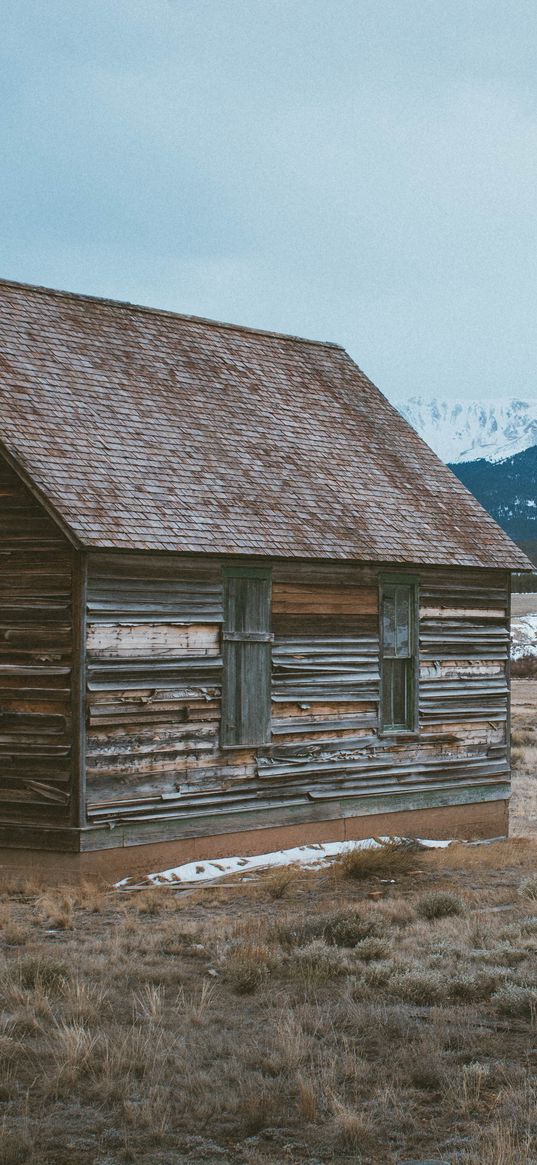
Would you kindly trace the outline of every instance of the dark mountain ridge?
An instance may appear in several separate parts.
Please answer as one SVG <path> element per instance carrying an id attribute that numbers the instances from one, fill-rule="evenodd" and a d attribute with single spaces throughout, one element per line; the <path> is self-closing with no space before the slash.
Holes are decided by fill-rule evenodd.
<path id="1" fill-rule="evenodd" d="M 537 563 L 537 445 L 527 449 L 502 461 L 492 462 L 482 459 L 470 462 L 450 464 L 450 468 L 461 481 L 474 495 L 499 524 L 533 561 Z"/>

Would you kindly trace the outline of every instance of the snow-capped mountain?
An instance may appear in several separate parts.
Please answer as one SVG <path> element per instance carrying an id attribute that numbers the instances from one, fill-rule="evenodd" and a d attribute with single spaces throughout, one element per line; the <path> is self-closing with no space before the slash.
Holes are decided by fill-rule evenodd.
<path id="1" fill-rule="evenodd" d="M 398 410 L 443 461 L 453 463 L 473 461 L 482 458 L 492 462 L 499 461 L 517 454 L 537 444 L 537 398 L 526 400 L 513 399 L 453 401 L 413 397 L 404 402 L 394 402 Z"/>

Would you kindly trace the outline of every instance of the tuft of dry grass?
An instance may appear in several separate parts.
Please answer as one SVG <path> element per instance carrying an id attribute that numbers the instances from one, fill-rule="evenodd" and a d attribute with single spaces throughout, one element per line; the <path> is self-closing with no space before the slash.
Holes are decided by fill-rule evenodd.
<path id="1" fill-rule="evenodd" d="M 138 894 L 134 895 L 134 908 L 141 914 L 145 914 L 154 917 L 159 915 L 168 909 L 170 901 L 165 888 L 154 887 L 146 890 Z"/>
<path id="2" fill-rule="evenodd" d="M 421 896 L 416 903 L 416 912 L 419 917 L 429 920 L 440 919 L 457 915 L 461 915 L 464 911 L 464 904 L 461 898 L 448 891 L 434 891 Z"/>
<path id="3" fill-rule="evenodd" d="M 197 984 L 193 990 L 187 993 L 181 985 L 174 1001 L 175 1012 L 184 1021 L 195 1027 L 203 1026 L 209 1022 L 211 1010 L 214 1000 L 215 988 L 214 983 L 204 980 L 201 985 Z"/>
<path id="4" fill-rule="evenodd" d="M 0 904 L 0 938 L 9 946 L 24 946 L 32 939 L 32 929 L 27 922 L 23 923 L 17 913 L 12 903 L 4 902 Z"/>
<path id="5" fill-rule="evenodd" d="M 390 879 L 400 877 L 416 867 L 419 854 L 419 847 L 407 841 L 398 839 L 390 839 L 366 848 L 351 848 L 343 852 L 334 862 L 335 875 L 360 881 L 372 878 L 381 878 Z"/>
<path id="6" fill-rule="evenodd" d="M 369 1149 L 374 1138 L 374 1128 L 371 1118 L 366 1112 L 357 1110 L 341 1100 L 334 1098 L 333 1103 L 333 1122 L 336 1138 L 344 1148 L 358 1152 Z M 362 1157 L 357 1157 L 359 1162 Z"/>
<path id="7" fill-rule="evenodd" d="M 56 1026 L 54 1034 L 53 1060 L 55 1070 L 52 1076 L 50 1084 L 51 1090 L 57 1095 L 61 1095 L 65 1088 L 71 1086 L 83 1075 L 87 1073 L 93 1061 L 99 1038 L 80 1023 L 60 1021 Z"/>
<path id="8" fill-rule="evenodd" d="M 46 995 L 62 992 L 72 976 L 70 970 L 66 963 L 57 959 L 37 954 L 35 955 L 29 954 L 8 964 L 5 974 L 6 979 L 11 983 L 30 991 L 40 991 Z"/>
<path id="9" fill-rule="evenodd" d="M 282 866 L 274 870 L 264 879 L 263 884 L 270 898 L 276 901 L 281 899 L 286 896 L 291 887 L 295 886 L 300 876 L 301 871 L 296 865 L 290 864 L 291 865 Z"/>
<path id="10" fill-rule="evenodd" d="M 263 945 L 252 942 L 233 945 L 222 961 L 224 974 L 236 993 L 243 995 L 251 994 L 259 988 L 268 977 L 271 967 L 271 954 L 269 948 Z"/>
<path id="11" fill-rule="evenodd" d="M 300 1118 L 307 1123 L 312 1123 L 317 1119 L 318 1111 L 315 1085 L 309 1080 L 299 1078 L 297 1083 L 298 1085 L 298 1103 Z"/>
<path id="12" fill-rule="evenodd" d="M 74 916 L 74 901 L 70 891 L 51 890 L 39 895 L 36 904 L 42 922 L 46 923 L 51 929 L 72 929 Z"/>

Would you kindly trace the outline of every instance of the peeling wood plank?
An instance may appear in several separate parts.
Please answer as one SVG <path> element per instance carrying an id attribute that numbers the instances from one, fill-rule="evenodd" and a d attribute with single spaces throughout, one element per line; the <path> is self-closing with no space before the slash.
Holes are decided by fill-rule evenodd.
<path id="1" fill-rule="evenodd" d="M 93 623 L 88 624 L 87 647 L 90 661 L 101 659 L 134 659 L 138 657 L 149 659 L 170 658 L 182 656 L 217 656 L 221 655 L 219 629 L 217 624 L 135 623 Z"/>
<path id="2" fill-rule="evenodd" d="M 273 586 L 273 610 L 275 614 L 286 613 L 331 615 L 336 614 L 370 614 L 375 615 L 378 611 L 378 590 L 372 587 L 331 585 L 291 584 L 275 582 Z"/>

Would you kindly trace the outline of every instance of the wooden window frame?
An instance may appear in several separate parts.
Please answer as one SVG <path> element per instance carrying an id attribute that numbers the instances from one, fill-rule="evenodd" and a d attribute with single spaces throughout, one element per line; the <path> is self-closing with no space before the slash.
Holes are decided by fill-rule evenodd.
<path id="1" fill-rule="evenodd" d="M 379 703 L 379 735 L 392 737 L 397 735 L 416 736 L 419 731 L 419 579 L 417 575 L 397 572 L 383 573 L 379 579 L 379 666 L 380 680 Z M 384 695 L 385 677 L 384 660 L 391 657 L 386 655 L 384 647 L 384 595 L 386 587 L 401 585 L 411 587 L 409 634 L 411 650 L 408 657 L 412 664 L 408 667 L 407 686 L 407 697 L 409 712 L 406 725 L 389 724 L 384 721 Z"/>
<path id="2" fill-rule="evenodd" d="M 272 741 L 271 720 L 272 714 L 271 691 L 272 650 L 273 636 L 271 627 L 272 609 L 272 569 L 237 565 L 223 567 L 224 595 L 224 622 L 222 632 L 222 653 L 223 661 L 222 684 L 221 721 L 220 741 L 222 749 L 227 750 L 265 748 Z M 259 717 L 259 732 L 248 734 L 242 720 L 238 724 L 231 724 L 228 719 L 233 701 L 228 685 L 232 658 L 235 666 L 238 656 L 237 645 L 246 644 L 267 644 L 269 651 L 266 662 L 264 715 Z M 229 581 L 233 579 L 250 580 L 258 579 L 268 583 L 267 601 L 268 615 L 266 627 L 258 630 L 238 631 L 230 625 Z M 234 737 L 231 730 L 235 730 Z"/>

